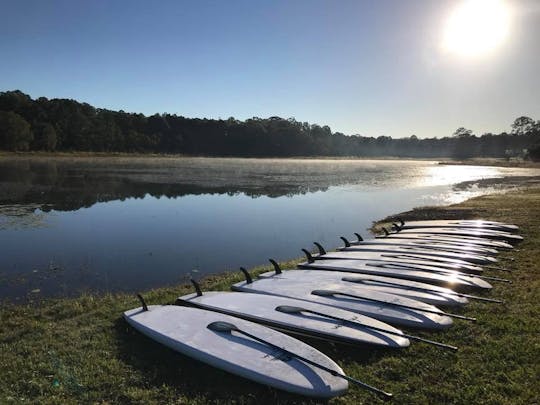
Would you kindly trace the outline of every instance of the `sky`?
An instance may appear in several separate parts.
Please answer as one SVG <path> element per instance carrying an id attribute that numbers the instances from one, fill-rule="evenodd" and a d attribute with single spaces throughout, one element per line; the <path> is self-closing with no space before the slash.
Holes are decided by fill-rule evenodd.
<path id="1" fill-rule="evenodd" d="M 167 112 L 188 117 L 236 119 L 277 116 L 315 123 L 349 135 L 407 137 L 414 134 L 421 138 L 450 136 L 458 127 L 466 127 L 478 135 L 508 131 L 515 118 L 524 115 L 540 120 L 540 0 L 480 0 L 503 2 L 506 10 L 504 38 L 492 49 L 448 49 L 448 23 L 463 0 L 318 0 L 144 1 L 2 0 L 0 31 L 0 92 L 18 89 L 33 97 L 70 98 L 102 108 L 150 114 Z M 462 48 L 474 42 L 476 36 L 458 25 L 458 31 L 466 36 L 457 46 Z M 489 7 L 471 22 L 477 28 L 488 14 Z"/>

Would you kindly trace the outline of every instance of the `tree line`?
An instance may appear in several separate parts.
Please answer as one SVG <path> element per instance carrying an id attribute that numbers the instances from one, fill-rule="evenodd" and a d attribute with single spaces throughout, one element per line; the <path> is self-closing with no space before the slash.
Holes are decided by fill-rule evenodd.
<path id="1" fill-rule="evenodd" d="M 540 160 L 540 122 L 524 116 L 515 120 L 509 133 L 475 135 L 467 128 L 458 128 L 451 136 L 440 138 L 428 138 L 420 139 L 414 135 L 407 138 L 394 139 L 387 136 L 369 137 L 332 132 L 330 127 L 278 117 L 261 118 L 255 117 L 242 121 L 232 117 L 226 120 L 190 118 L 167 113 L 148 116 L 140 114 L 96 108 L 88 104 L 68 99 L 49 99 L 41 97 L 34 100 L 23 92 L 17 90 L 0 93 L 0 149 L 15 151 L 83 151 L 106 152 L 173 153 L 189 155 L 257 157 L 328 156 L 348 156 L 367 157 L 384 156 L 407 157 L 454 157 L 458 158 L 527 156 Z"/>

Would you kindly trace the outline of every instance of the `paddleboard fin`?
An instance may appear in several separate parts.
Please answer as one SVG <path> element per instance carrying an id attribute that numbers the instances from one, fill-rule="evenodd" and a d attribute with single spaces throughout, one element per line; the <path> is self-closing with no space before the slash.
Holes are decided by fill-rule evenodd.
<path id="1" fill-rule="evenodd" d="M 145 302 L 144 298 L 139 294 L 137 294 L 137 296 L 141 303 L 143 310 L 144 311 L 148 311 L 148 308 L 146 303 Z"/>
<path id="2" fill-rule="evenodd" d="M 314 263 L 315 260 L 314 259 L 312 255 L 309 251 L 305 249 L 301 249 L 304 253 L 306 256 L 308 263 Z"/>
<path id="3" fill-rule="evenodd" d="M 279 265 L 275 260 L 271 259 L 269 259 L 270 263 L 273 265 L 275 272 L 275 274 L 282 274 L 282 271 Z"/>
<path id="4" fill-rule="evenodd" d="M 394 222 L 395 223 L 392 223 L 393 226 L 398 232 L 402 230 L 401 229 L 400 225 L 398 225 L 398 224 Z"/>
<path id="5" fill-rule="evenodd" d="M 341 236 L 340 235 L 340 239 L 344 242 L 345 246 L 346 247 L 350 247 L 351 245 L 350 243 L 345 237 Z"/>
<path id="6" fill-rule="evenodd" d="M 192 278 L 190 280 L 196 291 L 197 295 L 198 296 L 202 296 L 203 294 L 200 287 L 199 283 Z"/>
<path id="7" fill-rule="evenodd" d="M 382 227 L 383 230 L 385 234 L 385 236 L 389 236 L 390 233 L 389 232 L 385 227 Z"/>
<path id="8" fill-rule="evenodd" d="M 404 219 L 399 218 L 396 219 L 400 222 L 402 228 L 405 224 L 406 223 L 402 220 Z"/>
<path id="9" fill-rule="evenodd" d="M 246 279 L 246 283 L 249 284 L 251 284 L 253 281 L 251 276 L 247 270 L 243 267 L 240 267 L 240 269 L 244 275 Z"/>
<path id="10" fill-rule="evenodd" d="M 321 255 L 325 255 L 327 253 L 324 248 L 321 244 L 317 242 L 313 242 L 318 249 L 319 250 L 319 254 Z"/>
<path id="11" fill-rule="evenodd" d="M 358 242 L 364 241 L 363 240 L 362 236 L 358 233 L 354 233 L 354 235 L 358 238 Z"/>

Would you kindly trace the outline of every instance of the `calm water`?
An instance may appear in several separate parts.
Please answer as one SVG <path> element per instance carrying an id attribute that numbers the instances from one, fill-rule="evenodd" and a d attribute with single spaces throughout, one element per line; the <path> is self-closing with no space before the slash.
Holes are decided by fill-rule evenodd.
<path id="1" fill-rule="evenodd" d="M 339 246 L 339 235 L 352 237 L 353 231 L 368 235 L 367 229 L 374 220 L 421 205 L 438 205 L 451 203 L 494 190 L 475 187 L 457 190 L 452 186 L 459 182 L 506 176 L 538 176 L 540 170 L 466 166 L 443 166 L 430 161 L 276 160 L 183 158 L 137 159 L 5 158 L 0 161 L 0 297 L 19 300 L 52 295 L 71 295 L 86 291 L 134 291 L 184 281 L 192 274 L 196 276 L 267 263 L 268 258 L 284 259 L 299 257 L 303 247 L 312 248 L 312 241 L 319 241 L 329 248 Z"/>

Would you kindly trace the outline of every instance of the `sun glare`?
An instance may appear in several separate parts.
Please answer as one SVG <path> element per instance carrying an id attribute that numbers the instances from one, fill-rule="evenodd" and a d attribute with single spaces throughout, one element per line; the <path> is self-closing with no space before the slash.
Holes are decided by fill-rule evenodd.
<path id="1" fill-rule="evenodd" d="M 506 39 L 509 33 L 510 19 L 510 10 L 507 4 L 502 0 L 465 0 L 453 10 L 448 19 L 445 28 L 443 42 L 443 49 L 448 52 L 460 56 L 474 57 L 484 55 L 492 52 L 498 48 Z"/>

